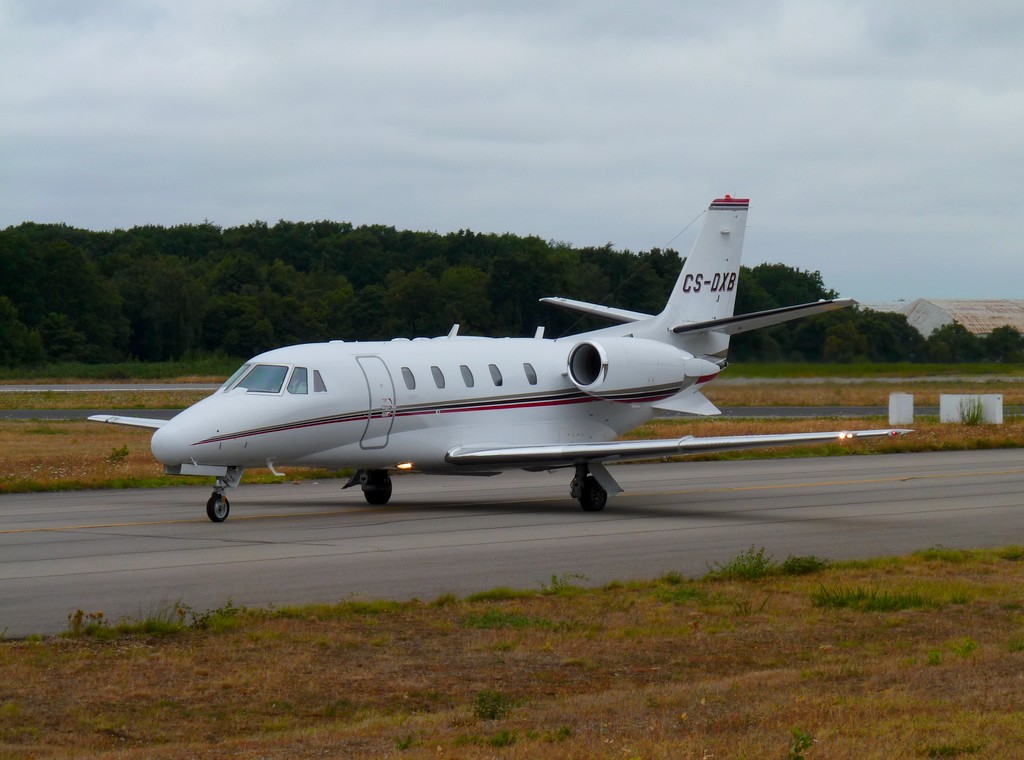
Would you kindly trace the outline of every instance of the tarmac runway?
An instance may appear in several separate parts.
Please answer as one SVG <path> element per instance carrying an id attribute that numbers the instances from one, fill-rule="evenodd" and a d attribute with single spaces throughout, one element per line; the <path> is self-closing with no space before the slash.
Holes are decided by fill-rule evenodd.
<path id="1" fill-rule="evenodd" d="M 231 493 L 232 514 L 223 525 L 205 518 L 206 487 L 0 495 L 0 632 L 14 637 L 65 630 L 69 613 L 103 611 L 106 618 L 145 617 L 178 600 L 202 611 L 231 602 L 251 606 L 338 601 L 356 597 L 433 599 L 444 593 L 465 594 L 501 585 L 536 589 L 554 576 L 585 576 L 585 585 L 657 575 L 672 570 L 695 577 L 755 545 L 782 560 L 789 554 L 841 559 L 891 555 L 935 546 L 986 547 L 1024 543 L 1024 450 L 984 451 L 721 462 L 660 463 L 614 467 L 614 473 L 627 490 L 600 513 L 584 513 L 568 495 L 569 473 L 508 473 L 495 477 L 397 476 L 391 505 L 371 508 L 357 489 L 341 490 L 342 481 L 243 487 Z"/>

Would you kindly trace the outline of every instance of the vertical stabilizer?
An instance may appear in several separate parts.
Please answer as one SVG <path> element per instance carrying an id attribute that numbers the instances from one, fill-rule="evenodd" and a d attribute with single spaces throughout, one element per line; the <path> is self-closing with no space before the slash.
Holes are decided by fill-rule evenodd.
<path id="1" fill-rule="evenodd" d="M 700 232 L 684 265 L 666 306 L 660 317 L 672 325 L 711 320 L 733 315 L 749 200 L 727 196 L 712 201 Z"/>

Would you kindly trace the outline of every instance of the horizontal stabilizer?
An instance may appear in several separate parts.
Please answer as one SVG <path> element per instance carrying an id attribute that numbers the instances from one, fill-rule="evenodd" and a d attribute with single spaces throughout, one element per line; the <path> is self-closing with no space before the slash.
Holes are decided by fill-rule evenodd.
<path id="1" fill-rule="evenodd" d="M 649 314 L 595 304 L 559 297 L 546 297 L 539 300 L 542 302 L 558 306 L 570 310 L 576 311 L 622 323 L 629 323 L 652 318 Z"/>
<path id="2" fill-rule="evenodd" d="M 87 419 L 93 421 L 119 425 L 153 429 L 158 429 L 166 424 L 169 420 L 125 416 L 109 415 L 92 415 Z"/>
<path id="3" fill-rule="evenodd" d="M 703 416 L 721 415 L 721 411 L 699 391 L 684 391 L 684 392 L 654 404 L 653 407 L 656 411 L 664 413 L 679 413 Z"/>
<path id="4" fill-rule="evenodd" d="M 704 332 L 715 332 L 731 335 L 765 327 L 816 314 L 852 306 L 857 303 L 853 298 L 822 300 L 815 302 L 711 320 L 682 324 L 671 329 L 675 334 L 690 334 Z"/>
<path id="5" fill-rule="evenodd" d="M 687 436 L 680 439 L 665 439 L 505 447 L 477 450 L 460 446 L 450 449 L 445 458 L 449 463 L 476 466 L 526 466 L 540 464 L 556 466 L 577 462 L 619 460 L 638 460 L 669 456 L 697 454 L 775 446 L 838 442 L 855 438 L 886 437 L 901 435 L 912 431 L 905 429 L 877 429 L 873 430 L 710 437 Z"/>

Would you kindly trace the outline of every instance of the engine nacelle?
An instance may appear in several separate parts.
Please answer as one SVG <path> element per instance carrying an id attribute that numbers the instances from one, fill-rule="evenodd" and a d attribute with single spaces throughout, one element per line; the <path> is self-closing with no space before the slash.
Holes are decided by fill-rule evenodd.
<path id="1" fill-rule="evenodd" d="M 619 337 L 584 340 L 573 347 L 568 355 L 567 370 L 569 378 L 578 389 L 597 398 L 619 401 L 648 401 L 666 398 L 693 384 L 700 378 L 716 374 L 721 370 L 718 365 L 667 344 L 647 339 Z"/>

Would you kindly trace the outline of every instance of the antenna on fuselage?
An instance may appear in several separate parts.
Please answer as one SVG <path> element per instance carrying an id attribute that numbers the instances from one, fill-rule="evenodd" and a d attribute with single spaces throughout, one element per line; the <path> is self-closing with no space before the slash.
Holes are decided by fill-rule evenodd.
<path id="1" fill-rule="evenodd" d="M 460 328 L 460 323 L 454 323 L 447 336 L 450 339 L 456 337 Z"/>

